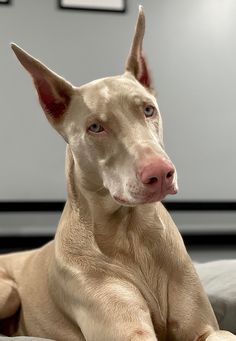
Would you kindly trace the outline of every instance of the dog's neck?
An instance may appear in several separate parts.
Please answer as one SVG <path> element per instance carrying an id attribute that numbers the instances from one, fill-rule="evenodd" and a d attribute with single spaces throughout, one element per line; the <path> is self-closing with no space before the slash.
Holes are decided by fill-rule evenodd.
<path id="1" fill-rule="evenodd" d="M 113 200 L 107 190 L 99 191 L 89 191 L 84 189 L 83 185 L 80 181 L 81 177 L 80 170 L 74 159 L 69 146 L 67 146 L 66 167 L 68 194 L 68 198 L 59 226 L 58 233 L 63 235 L 63 242 L 65 247 L 68 241 L 68 248 L 73 248 L 71 244 L 74 244 L 74 249 L 82 250 L 84 243 L 83 238 L 89 238 L 89 242 L 93 243 L 95 248 L 98 247 L 103 252 L 109 254 L 113 251 L 106 250 L 107 247 L 115 247 L 114 243 L 122 238 L 127 233 L 133 228 L 138 228 L 140 234 L 149 234 L 148 230 L 159 222 L 160 229 L 163 229 L 164 224 L 162 223 L 160 211 L 162 209 L 160 205 L 153 204 L 141 205 L 133 207 L 127 207 L 120 205 Z"/>
<path id="2" fill-rule="evenodd" d="M 84 174 L 80 168 L 79 163 L 74 159 L 73 154 L 71 150 L 68 144 L 66 155 L 66 166 L 67 182 L 68 200 L 67 200 L 70 205 L 72 210 L 76 212 L 80 211 L 81 214 L 88 213 L 91 219 L 92 224 L 96 223 L 97 224 L 102 223 L 103 225 L 105 221 L 110 219 L 113 215 L 123 207 L 116 203 L 111 197 L 108 190 L 102 187 L 97 188 L 91 188 L 91 191 L 85 188 L 84 184 L 89 182 L 89 179 L 86 179 L 87 175 L 88 174 Z"/>

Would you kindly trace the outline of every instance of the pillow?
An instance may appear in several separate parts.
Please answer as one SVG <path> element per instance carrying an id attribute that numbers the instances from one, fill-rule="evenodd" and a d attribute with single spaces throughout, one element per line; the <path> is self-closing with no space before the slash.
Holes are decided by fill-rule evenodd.
<path id="1" fill-rule="evenodd" d="M 235 334 L 236 332 L 236 260 L 221 260 L 205 263 L 196 263 L 194 264 L 207 294 L 211 303 L 221 329 L 227 330 Z"/>

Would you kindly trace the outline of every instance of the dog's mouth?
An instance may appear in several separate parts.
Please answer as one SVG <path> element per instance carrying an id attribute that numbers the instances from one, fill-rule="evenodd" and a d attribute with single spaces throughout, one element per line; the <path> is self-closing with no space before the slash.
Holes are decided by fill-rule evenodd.
<path id="1" fill-rule="evenodd" d="M 113 196 L 113 199 L 119 204 L 126 206 L 135 206 L 135 203 L 132 203 L 131 200 L 127 200 L 121 197 L 117 196 Z"/>
<path id="2" fill-rule="evenodd" d="M 162 200 L 169 194 L 173 195 L 178 193 L 178 189 L 177 185 L 172 185 L 167 189 L 163 192 L 156 192 L 152 193 L 148 192 L 140 193 L 130 193 L 130 194 L 129 198 L 125 198 L 124 196 L 120 195 L 113 195 L 113 199 L 118 203 L 125 206 L 136 206 L 136 205 L 152 203 L 157 202 Z"/>

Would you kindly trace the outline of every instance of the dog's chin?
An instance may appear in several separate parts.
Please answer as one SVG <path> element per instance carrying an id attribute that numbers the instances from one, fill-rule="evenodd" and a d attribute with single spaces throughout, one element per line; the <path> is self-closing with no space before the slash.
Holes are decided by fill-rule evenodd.
<path id="1" fill-rule="evenodd" d="M 133 207 L 139 204 L 134 201 L 129 199 L 130 200 L 123 198 L 124 197 L 114 195 L 114 196 L 111 197 L 115 200 L 115 202 L 118 204 L 124 206 Z"/>
<path id="2" fill-rule="evenodd" d="M 122 197 L 124 196 L 114 195 L 112 196 L 113 198 L 116 202 L 117 203 L 123 206 L 127 206 L 132 207 L 139 205 L 154 203 L 162 200 L 169 194 L 176 194 L 177 192 L 177 190 L 173 191 L 169 191 L 162 193 L 155 193 L 137 196 L 133 197 L 131 196 L 128 198 Z"/>

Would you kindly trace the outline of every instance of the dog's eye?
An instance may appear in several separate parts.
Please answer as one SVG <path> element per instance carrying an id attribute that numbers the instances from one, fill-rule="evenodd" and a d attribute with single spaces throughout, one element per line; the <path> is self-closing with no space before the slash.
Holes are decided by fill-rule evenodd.
<path id="1" fill-rule="evenodd" d="M 144 113 L 147 118 L 153 117 L 156 111 L 155 107 L 151 106 L 152 105 L 147 105 L 144 109 Z"/>
<path id="2" fill-rule="evenodd" d="M 95 133 L 100 133 L 104 131 L 104 128 L 98 123 L 94 123 L 92 124 L 88 127 L 88 129 L 89 131 Z"/>

